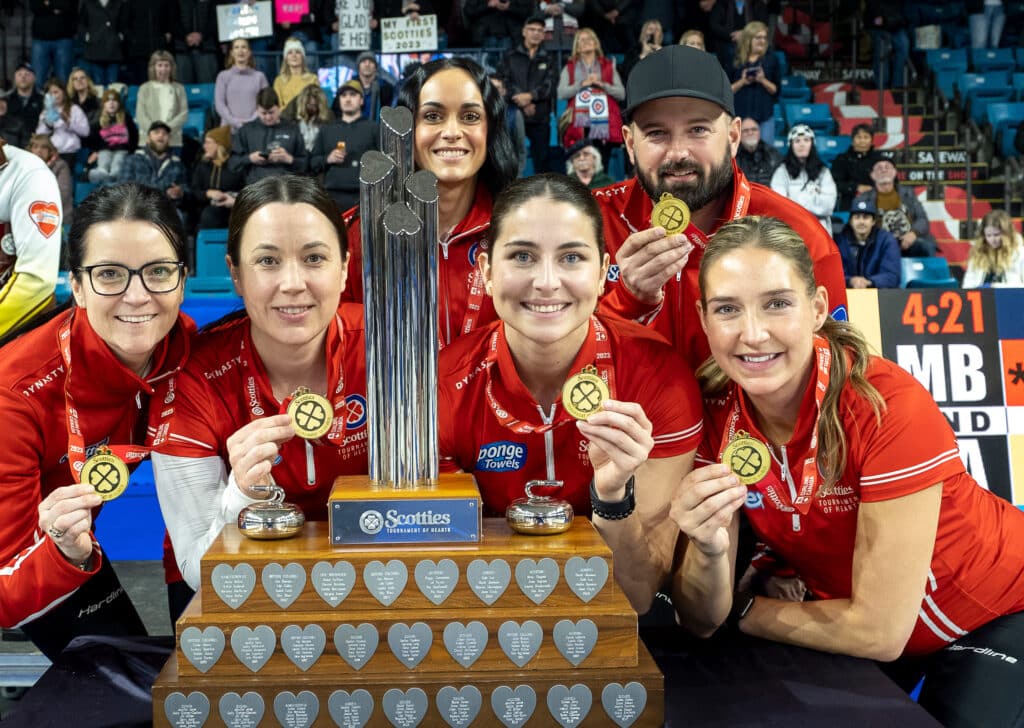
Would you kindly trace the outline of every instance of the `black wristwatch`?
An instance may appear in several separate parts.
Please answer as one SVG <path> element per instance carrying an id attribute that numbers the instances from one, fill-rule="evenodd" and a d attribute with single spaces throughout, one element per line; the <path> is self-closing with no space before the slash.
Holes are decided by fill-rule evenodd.
<path id="1" fill-rule="evenodd" d="M 590 497 L 593 514 L 607 520 L 622 520 L 631 515 L 635 508 L 634 478 L 632 475 L 625 485 L 625 496 L 621 501 L 610 503 L 601 500 L 596 491 L 593 478 L 590 484 Z"/>
<path id="2" fill-rule="evenodd" d="M 733 597 L 732 606 L 726 621 L 726 625 L 731 628 L 738 630 L 739 622 L 748 614 L 754 603 L 756 598 L 755 593 L 750 588 L 735 591 Z"/>

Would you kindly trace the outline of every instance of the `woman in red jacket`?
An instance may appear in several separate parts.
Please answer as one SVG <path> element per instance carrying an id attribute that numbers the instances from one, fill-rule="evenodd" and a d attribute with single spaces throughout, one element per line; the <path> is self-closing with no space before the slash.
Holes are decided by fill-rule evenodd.
<path id="1" fill-rule="evenodd" d="M 174 377 L 187 358 L 192 322 L 178 312 L 184 291 L 186 241 L 177 213 L 165 196 L 141 185 L 127 184 L 100 189 L 78 206 L 69 237 L 68 255 L 74 304 L 5 346 L 0 357 L 0 416 L 7 433 L 0 469 L 0 496 L 5 506 L 0 528 L 0 624 L 22 627 L 45 655 L 54 658 L 73 637 L 83 634 L 139 635 L 146 630 L 94 537 L 91 526 L 102 501 L 116 496 L 127 483 L 127 471 L 148 455 L 152 434 L 164 422 Z"/>

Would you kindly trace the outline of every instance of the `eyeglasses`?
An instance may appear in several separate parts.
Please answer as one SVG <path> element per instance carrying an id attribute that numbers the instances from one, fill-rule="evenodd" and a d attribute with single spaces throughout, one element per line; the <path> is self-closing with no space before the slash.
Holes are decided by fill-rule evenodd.
<path id="1" fill-rule="evenodd" d="M 156 261 L 135 270 L 119 264 L 102 264 L 77 268 L 76 273 L 87 273 L 92 288 L 95 293 L 102 296 L 115 296 L 123 294 L 129 287 L 132 276 L 138 275 L 143 286 L 149 293 L 156 294 L 170 293 L 179 287 L 184 263 L 172 261 Z"/>

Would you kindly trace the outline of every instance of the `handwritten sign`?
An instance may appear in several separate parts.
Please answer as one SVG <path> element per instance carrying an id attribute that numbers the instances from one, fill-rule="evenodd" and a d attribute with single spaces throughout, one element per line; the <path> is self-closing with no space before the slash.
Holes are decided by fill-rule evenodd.
<path id="1" fill-rule="evenodd" d="M 337 0 L 336 9 L 338 20 L 338 49 L 342 51 L 351 51 L 368 50 L 370 46 L 370 0 Z"/>
<path id="2" fill-rule="evenodd" d="M 246 2 L 224 5 L 217 5 L 216 10 L 217 14 L 218 36 L 220 42 L 230 42 L 238 38 L 248 39 L 271 36 L 273 32 L 273 10 L 272 3 L 268 0 L 250 4 Z"/>
<path id="3" fill-rule="evenodd" d="M 383 53 L 395 53 L 434 50 L 438 49 L 438 28 L 436 15 L 422 15 L 415 19 L 404 16 L 381 18 L 381 37 Z"/>

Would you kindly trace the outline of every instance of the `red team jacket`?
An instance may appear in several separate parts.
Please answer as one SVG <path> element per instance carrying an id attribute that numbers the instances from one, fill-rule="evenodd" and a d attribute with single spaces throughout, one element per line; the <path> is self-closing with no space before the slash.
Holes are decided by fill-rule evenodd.
<path id="1" fill-rule="evenodd" d="M 617 252 L 630 234 L 651 228 L 652 202 L 635 177 L 626 181 L 595 190 L 594 194 L 602 211 L 606 244 L 613 264 L 609 270 L 606 291 L 600 302 L 600 309 L 648 325 L 663 335 L 686 359 L 694 370 L 711 354 L 694 305 L 699 299 L 698 273 L 703 251 L 702 245 L 695 243 L 680 279 L 674 278 L 667 282 L 663 302 L 655 309 L 637 300 L 618 280 Z M 746 214 L 772 216 L 782 219 L 798 233 L 810 251 L 818 284 L 827 287 L 831 314 L 838 320 L 847 320 L 845 279 L 838 249 L 817 218 L 798 204 L 761 185 L 748 182 L 734 162 L 734 183 L 732 197 L 726 209 L 728 217 L 704 234 L 711 235 L 745 204 Z M 749 199 L 744 199 L 743 188 L 749 184 Z"/>
<path id="2" fill-rule="evenodd" d="M 847 385 L 839 404 L 850 451 L 842 478 L 825 494 L 820 485 L 806 515 L 795 514 L 789 483 L 782 479 L 782 463 L 773 458 L 771 475 L 749 487 L 744 511 L 760 540 L 791 566 L 818 599 L 850 598 L 852 586 L 852 563 L 859 503 L 882 501 L 912 494 L 942 481 L 943 489 L 936 541 L 918 621 L 903 654 L 919 655 L 937 651 L 996 617 L 1024 610 L 1024 515 L 1011 504 L 979 486 L 964 468 L 953 432 L 930 394 L 908 373 L 893 362 L 874 357 L 866 374 L 887 405 L 880 426 L 869 403 Z M 797 488 L 816 415 L 814 396 L 815 377 L 811 376 L 793 437 L 776 457 L 785 461 Z M 698 466 L 719 461 L 724 433 L 728 432 L 734 404 L 724 399 L 708 400 L 705 440 L 698 453 Z M 736 426 L 765 441 L 743 396 Z"/>
<path id="3" fill-rule="evenodd" d="M 0 532 L 0 625 L 13 626 L 38 617 L 65 599 L 96 572 L 83 572 L 67 562 L 50 538 L 38 531 L 38 505 L 54 489 L 75 483 L 68 460 L 68 426 L 65 402 L 66 368 L 58 346 L 58 330 L 71 316 L 71 393 L 77 410 L 88 457 L 101 445 L 144 444 L 152 440 L 155 425 L 165 411 L 169 384 L 187 359 L 193 322 L 183 314 L 154 355 L 152 371 L 144 380 L 123 365 L 91 327 L 83 310 L 63 313 L 5 346 L 0 357 L 0 411 L 7 436 L 0 465 L 0 498 L 5 505 Z"/>
<path id="4" fill-rule="evenodd" d="M 587 442 L 559 401 L 555 406 L 554 429 L 546 433 L 516 434 L 496 418 L 485 392 L 488 380 L 492 381 L 494 398 L 515 417 L 540 426 L 539 406 L 519 378 L 499 321 L 462 337 L 443 350 L 439 358 L 439 445 L 441 472 L 471 472 L 479 484 L 487 515 L 503 516 L 510 501 L 524 496 L 524 486 L 529 479 L 548 479 L 550 462 L 551 477 L 565 481 L 557 495 L 569 501 L 578 515 L 590 514 L 589 484 L 593 474 L 587 451 Z M 690 369 L 662 339 L 642 326 L 618 318 L 600 316 L 608 332 L 614 370 L 613 399 L 640 403 L 653 426 L 655 445 L 649 457 L 662 459 L 693 451 L 701 439 L 702 417 L 699 391 Z M 596 360 L 596 346 L 592 332 L 569 369 L 574 373 Z M 485 363 L 494 331 L 499 335 L 496 362 L 488 369 Z"/>
<path id="5" fill-rule="evenodd" d="M 487 240 L 493 204 L 491 195 L 485 185 L 478 183 L 475 198 L 468 214 L 453 230 L 448 239 L 440 243 L 438 305 L 440 341 L 441 347 L 447 346 L 457 337 L 471 330 L 485 325 L 497 319 L 490 297 L 483 293 L 482 281 L 479 286 L 479 311 L 467 319 L 473 281 L 477 271 L 477 253 L 487 249 Z M 348 280 L 341 300 L 364 304 L 362 273 L 362 246 L 358 208 L 353 208 L 344 215 L 348 229 L 348 247 L 349 253 Z"/>
<path id="6" fill-rule="evenodd" d="M 229 436 L 253 419 L 278 413 L 281 404 L 275 397 L 260 358 L 252 346 L 249 318 L 243 317 L 198 335 L 191 361 L 178 379 L 178 408 L 170 422 L 170 431 L 158 451 L 167 455 L 196 458 L 217 456 L 228 462 L 226 442 Z M 336 427 L 312 445 L 313 461 L 307 461 L 306 441 L 296 436 L 280 447 L 279 459 L 272 469 L 273 480 L 286 491 L 288 500 L 300 506 L 310 520 L 327 520 L 327 496 L 336 475 L 368 473 L 366 414 L 365 344 L 363 310 L 361 305 L 341 304 L 327 334 L 328 399 L 340 401 L 335 410 Z"/>

